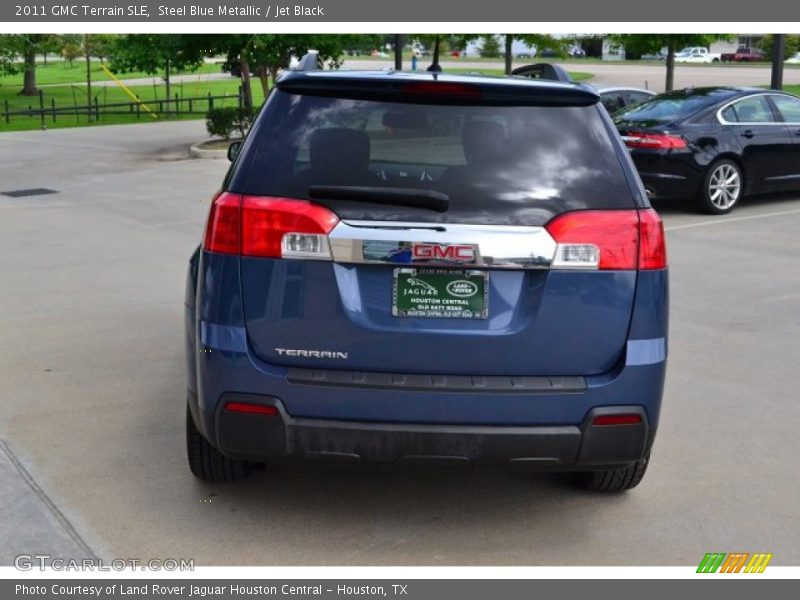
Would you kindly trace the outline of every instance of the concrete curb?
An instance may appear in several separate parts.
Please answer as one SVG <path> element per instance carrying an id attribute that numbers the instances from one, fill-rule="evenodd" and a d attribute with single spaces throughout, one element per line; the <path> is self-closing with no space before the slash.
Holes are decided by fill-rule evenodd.
<path id="1" fill-rule="evenodd" d="M 200 147 L 203 142 L 199 143 L 193 144 L 189 147 L 189 153 L 192 158 L 205 159 L 223 159 L 227 160 L 227 149 L 214 150 L 212 149 L 205 149 Z"/>
<path id="2" fill-rule="evenodd" d="M 12 565 L 15 557 L 21 554 L 31 554 L 35 551 L 45 551 L 53 558 L 81 560 L 86 559 L 97 559 L 96 555 L 55 503 L 37 483 L 8 446 L 4 440 L 0 439 L 0 487 L 3 491 L 3 515 L 0 519 L 0 538 L 3 542 L 0 552 L 0 565 L 7 566 Z"/>

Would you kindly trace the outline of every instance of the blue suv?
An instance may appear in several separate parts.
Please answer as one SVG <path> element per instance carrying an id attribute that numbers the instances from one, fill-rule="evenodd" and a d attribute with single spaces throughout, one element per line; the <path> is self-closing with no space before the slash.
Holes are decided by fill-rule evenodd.
<path id="1" fill-rule="evenodd" d="M 191 260 L 186 297 L 186 342 L 188 381 L 187 447 L 191 471 L 202 480 L 236 480 L 270 459 L 296 458 L 390 463 L 511 465 L 541 470 L 573 470 L 588 489 L 619 492 L 637 486 L 645 471 L 658 422 L 666 366 L 668 305 L 667 265 L 662 223 L 651 207 L 626 150 L 594 90 L 586 86 L 516 77 L 500 78 L 423 73 L 327 71 L 287 73 L 277 81 L 211 205 L 204 241 Z"/>

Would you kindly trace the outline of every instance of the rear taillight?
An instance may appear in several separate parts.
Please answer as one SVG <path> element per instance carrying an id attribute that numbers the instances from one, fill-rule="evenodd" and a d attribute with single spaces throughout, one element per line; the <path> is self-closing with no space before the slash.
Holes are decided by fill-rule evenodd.
<path id="1" fill-rule="evenodd" d="M 240 254 L 241 221 L 240 208 L 241 196 L 221 192 L 212 202 L 206 229 L 204 244 L 204 250 L 225 254 Z"/>
<path id="2" fill-rule="evenodd" d="M 653 209 L 640 210 L 577 211 L 561 214 L 545 226 L 558 245 L 551 268 L 574 269 L 628 270 L 637 269 L 661 269 L 666 267 L 666 253 L 661 219 Z"/>
<path id="3" fill-rule="evenodd" d="M 628 148 L 650 149 L 682 149 L 687 147 L 687 143 L 685 139 L 679 136 L 675 135 L 655 133 L 630 132 L 621 137 Z"/>
<path id="4" fill-rule="evenodd" d="M 329 209 L 308 201 L 282 198 L 248 196 L 226 193 L 221 193 L 212 204 L 206 232 L 204 249 L 214 252 L 251 256 L 281 258 L 297 258 L 331 260 L 331 255 L 327 235 L 338 222 L 338 217 Z"/>
<path id="5" fill-rule="evenodd" d="M 639 211 L 639 233 L 640 237 L 639 260 L 639 269 L 644 270 L 650 270 L 663 269 L 667 267 L 667 260 L 666 247 L 663 223 L 656 211 L 652 209 Z"/>

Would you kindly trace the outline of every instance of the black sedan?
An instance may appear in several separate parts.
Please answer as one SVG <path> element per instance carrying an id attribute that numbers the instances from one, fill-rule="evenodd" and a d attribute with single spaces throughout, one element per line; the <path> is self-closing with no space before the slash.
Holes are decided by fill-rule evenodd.
<path id="1" fill-rule="evenodd" d="M 788 190 L 800 190 L 800 99 L 790 94 L 777 91 L 749 88 L 710 87 L 688 89 L 662 94 L 644 102 L 621 110 L 614 115 L 614 121 L 630 152 L 650 197 L 694 198 L 699 209 L 710 214 L 724 214 L 731 211 L 743 195 Z"/>

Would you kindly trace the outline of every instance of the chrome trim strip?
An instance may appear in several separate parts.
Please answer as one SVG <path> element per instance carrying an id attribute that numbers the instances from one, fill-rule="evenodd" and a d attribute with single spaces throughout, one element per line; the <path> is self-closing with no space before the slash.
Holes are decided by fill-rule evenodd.
<path id="1" fill-rule="evenodd" d="M 412 222 L 358 221 L 340 221 L 329 235 L 330 247 L 334 262 L 364 264 L 395 264 L 399 266 L 474 267 L 484 267 L 498 269 L 546 269 L 550 267 L 556 253 L 556 243 L 543 227 L 485 225 Z M 443 246 L 472 246 L 473 260 L 455 260 L 443 258 L 423 260 L 414 260 L 410 257 L 412 246 L 417 243 L 428 243 Z"/>
<path id="2" fill-rule="evenodd" d="M 766 92 L 762 93 L 752 94 L 734 99 L 721 106 L 716 112 L 717 121 L 722 125 L 739 126 L 773 126 L 778 125 L 783 126 L 792 125 L 793 122 L 780 121 L 766 122 L 727 122 L 722 116 L 722 112 L 731 106 L 737 103 L 751 98 L 765 96 L 780 96 L 793 98 L 793 96 L 771 92 Z"/>

